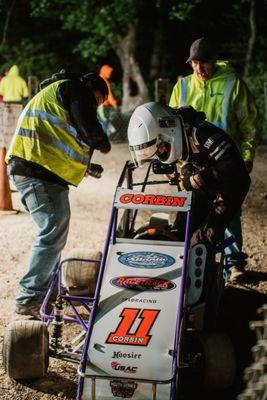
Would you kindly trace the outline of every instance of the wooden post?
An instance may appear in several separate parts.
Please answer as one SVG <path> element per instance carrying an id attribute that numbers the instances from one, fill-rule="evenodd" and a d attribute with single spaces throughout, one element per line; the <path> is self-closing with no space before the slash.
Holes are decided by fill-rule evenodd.
<path id="1" fill-rule="evenodd" d="M 160 78 L 155 81 L 155 101 L 160 103 L 163 104 L 167 104 L 167 98 L 168 92 L 169 80 L 167 79 Z"/>
<path id="2" fill-rule="evenodd" d="M 8 177 L 7 174 L 7 170 L 5 162 L 6 148 L 0 148 L 0 211 L 11 211 L 13 210 L 12 203 L 11 194 Z"/>
<path id="3" fill-rule="evenodd" d="M 5 163 L 5 159 L 6 153 L 11 141 L 11 139 L 14 133 L 18 118 L 22 110 L 22 104 L 0 103 L 0 214 L 15 214 L 19 211 L 13 210 L 12 203 L 11 192 L 8 178 L 7 173 L 7 167 Z"/>
<path id="4" fill-rule="evenodd" d="M 30 99 L 35 96 L 35 95 L 38 91 L 38 78 L 35 76 L 28 76 L 28 83 L 29 99 Z"/>

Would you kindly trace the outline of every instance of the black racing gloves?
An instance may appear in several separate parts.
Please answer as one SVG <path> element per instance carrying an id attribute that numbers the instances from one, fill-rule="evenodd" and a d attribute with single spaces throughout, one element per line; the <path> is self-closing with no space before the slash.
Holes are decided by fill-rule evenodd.
<path id="1" fill-rule="evenodd" d="M 102 166 L 98 164 L 91 163 L 87 170 L 88 175 L 93 177 L 97 179 L 100 179 L 104 170 Z"/>
<path id="2" fill-rule="evenodd" d="M 192 163 L 186 163 L 188 164 L 184 164 L 181 168 L 181 175 L 182 181 L 181 183 L 183 188 L 188 191 L 193 191 L 199 189 L 203 184 L 203 182 L 199 173 L 199 169 L 195 167 Z"/>

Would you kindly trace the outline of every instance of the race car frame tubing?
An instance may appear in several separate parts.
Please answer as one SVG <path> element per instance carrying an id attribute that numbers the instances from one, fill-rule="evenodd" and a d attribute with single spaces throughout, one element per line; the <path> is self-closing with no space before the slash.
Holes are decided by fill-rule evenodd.
<path id="1" fill-rule="evenodd" d="M 40 312 L 42 319 L 42 321 L 48 324 L 54 319 L 53 313 L 49 314 L 46 313 L 46 309 L 54 288 L 56 284 L 56 280 L 57 278 L 58 290 L 58 295 L 63 299 L 67 301 L 75 315 L 76 318 L 70 317 L 64 317 L 64 322 L 71 323 L 80 323 L 86 331 L 87 327 L 88 320 L 84 320 L 77 311 L 75 307 L 72 302 L 78 302 L 85 307 L 89 314 L 91 307 L 87 305 L 95 301 L 95 297 L 76 296 L 66 295 L 62 293 L 62 289 L 61 276 L 62 265 L 67 262 L 73 261 L 77 261 L 92 262 L 100 263 L 100 260 L 88 259 L 68 258 L 58 263 L 55 274 L 51 280 L 48 290 L 41 307 Z"/>
<path id="2" fill-rule="evenodd" d="M 185 238 L 185 248 L 182 269 L 182 276 L 181 287 L 178 305 L 178 309 L 176 323 L 176 330 L 174 347 L 173 370 L 173 374 L 175 375 L 180 372 L 178 370 L 178 365 L 180 352 L 179 343 L 181 331 L 183 314 L 184 308 L 184 299 L 186 283 L 187 269 L 188 254 L 190 241 L 191 215 L 190 211 L 187 211 L 186 223 Z M 171 400 L 174 400 L 177 393 L 176 380 L 174 379 L 171 385 Z"/>
<path id="3" fill-rule="evenodd" d="M 114 206 L 112 206 L 112 210 L 108 228 L 105 244 L 98 277 L 97 282 L 95 293 L 95 299 L 92 306 L 89 320 L 88 324 L 88 328 L 83 349 L 80 366 L 81 376 L 79 377 L 77 391 L 77 400 L 80 400 L 82 395 L 84 380 L 83 374 L 84 374 L 86 368 L 87 356 L 89 346 L 96 312 L 97 305 L 100 293 L 100 289 L 104 272 L 104 269 L 106 262 L 108 251 L 111 236 L 114 224 L 116 210 Z"/>

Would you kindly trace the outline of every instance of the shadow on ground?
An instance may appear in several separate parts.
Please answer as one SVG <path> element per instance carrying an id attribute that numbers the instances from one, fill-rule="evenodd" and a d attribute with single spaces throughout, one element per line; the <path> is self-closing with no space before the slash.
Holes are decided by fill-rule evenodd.
<path id="1" fill-rule="evenodd" d="M 185 400 L 191 400 L 202 397 L 206 400 L 235 400 L 244 387 L 243 376 L 244 369 L 251 363 L 251 347 L 256 343 L 256 337 L 253 331 L 250 330 L 249 323 L 252 320 L 259 320 L 257 313 L 258 308 L 267 301 L 266 295 L 260 293 L 252 289 L 250 290 L 241 286 L 228 286 L 225 289 L 220 312 L 220 316 L 218 329 L 228 335 L 231 339 L 233 343 L 236 355 L 237 367 L 237 374 L 235 382 L 231 389 L 219 392 L 210 391 L 199 388 L 192 389 L 192 383 L 190 389 L 186 389 L 182 397 Z M 251 278 L 253 280 L 259 277 L 252 273 Z"/>
<path id="2" fill-rule="evenodd" d="M 67 378 L 55 372 L 49 372 L 46 376 L 41 379 L 36 380 L 32 380 L 20 382 L 23 386 L 26 386 L 31 389 L 36 390 L 45 394 L 52 395 L 61 398 L 66 398 L 70 400 L 72 399 L 76 399 L 76 394 L 77 388 L 75 380 Z"/>

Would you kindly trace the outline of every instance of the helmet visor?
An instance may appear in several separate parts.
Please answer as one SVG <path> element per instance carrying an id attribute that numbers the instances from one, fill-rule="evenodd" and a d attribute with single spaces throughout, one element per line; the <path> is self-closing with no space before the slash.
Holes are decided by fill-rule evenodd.
<path id="1" fill-rule="evenodd" d="M 136 166 L 140 166 L 147 160 L 154 157 L 157 151 L 156 140 L 157 139 L 152 140 L 152 141 L 145 143 L 141 145 L 129 146 L 130 151 L 133 161 Z"/>

